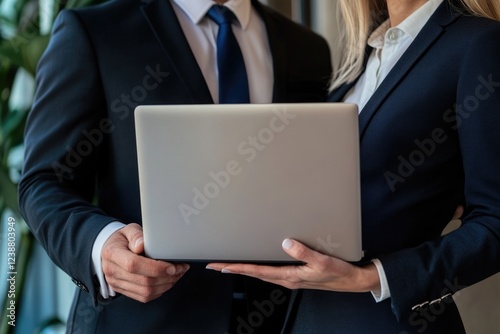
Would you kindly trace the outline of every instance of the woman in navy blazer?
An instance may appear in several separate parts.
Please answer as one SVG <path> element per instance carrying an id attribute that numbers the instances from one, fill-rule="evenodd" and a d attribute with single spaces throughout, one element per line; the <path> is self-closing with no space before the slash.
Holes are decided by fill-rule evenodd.
<path id="1" fill-rule="evenodd" d="M 352 1 L 340 0 L 339 4 L 347 27 L 342 64 L 333 79 L 331 101 L 358 101 L 362 107 L 359 120 L 362 188 L 363 244 L 366 256 L 361 263 L 352 264 L 320 254 L 293 240 L 283 241 L 284 252 L 307 264 L 300 266 L 274 267 L 234 264 L 210 264 L 209 268 L 228 273 L 249 275 L 297 290 L 284 332 L 303 333 L 465 333 L 459 314 L 452 297 L 458 291 L 500 271 L 500 22 L 500 3 L 496 0 L 377 0 Z M 385 17 L 387 29 L 393 27 L 385 34 L 385 45 L 374 49 L 364 46 L 369 36 Z M 465 207 L 462 228 L 444 236 L 440 236 L 457 206 L 462 203 Z M 406 33 L 413 37 L 402 50 L 390 46 L 391 41 L 402 37 Z M 390 66 L 376 68 L 391 52 L 400 54 Z M 414 37 L 416 23 L 404 20 L 420 21 L 425 10 L 430 11 Z"/>

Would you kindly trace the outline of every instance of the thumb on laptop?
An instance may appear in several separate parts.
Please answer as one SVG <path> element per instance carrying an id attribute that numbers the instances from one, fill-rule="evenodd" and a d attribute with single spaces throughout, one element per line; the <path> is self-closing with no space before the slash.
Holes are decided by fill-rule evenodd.
<path id="1" fill-rule="evenodd" d="M 135 223 L 133 223 L 128 225 L 124 228 L 122 230 L 126 237 L 128 241 L 129 241 L 128 246 L 131 251 L 136 254 L 140 254 L 144 252 L 144 244 L 142 227 Z"/>

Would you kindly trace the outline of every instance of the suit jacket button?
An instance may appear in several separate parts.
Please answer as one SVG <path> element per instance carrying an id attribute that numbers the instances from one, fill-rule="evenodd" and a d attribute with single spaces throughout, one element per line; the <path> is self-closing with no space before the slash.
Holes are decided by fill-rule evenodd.
<path id="1" fill-rule="evenodd" d="M 430 303 L 427 301 L 423 302 L 425 303 L 418 304 L 412 307 L 412 311 L 416 311 L 419 310 L 424 307 L 428 305 Z"/>
<path id="2" fill-rule="evenodd" d="M 430 302 L 429 305 L 432 305 L 437 304 L 441 302 L 441 299 L 439 298 L 437 299 L 436 299 Z"/>
<path id="3" fill-rule="evenodd" d="M 74 284 L 79 288 L 87 292 L 89 292 L 88 288 L 81 282 L 77 280 L 74 278 L 71 279 Z"/>
<path id="4" fill-rule="evenodd" d="M 452 294 L 450 293 L 447 294 L 440 298 L 442 300 L 449 299 L 447 298 L 452 298 Z"/>

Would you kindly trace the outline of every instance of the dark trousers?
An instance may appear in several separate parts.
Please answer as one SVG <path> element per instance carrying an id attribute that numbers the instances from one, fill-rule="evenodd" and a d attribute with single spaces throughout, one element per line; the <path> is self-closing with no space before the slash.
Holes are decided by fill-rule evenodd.
<path id="1" fill-rule="evenodd" d="M 261 281 L 253 278 L 238 276 L 235 275 L 234 280 L 233 306 L 231 316 L 230 334 L 268 334 L 281 333 L 283 326 L 290 299 L 290 291 L 286 288 Z"/>

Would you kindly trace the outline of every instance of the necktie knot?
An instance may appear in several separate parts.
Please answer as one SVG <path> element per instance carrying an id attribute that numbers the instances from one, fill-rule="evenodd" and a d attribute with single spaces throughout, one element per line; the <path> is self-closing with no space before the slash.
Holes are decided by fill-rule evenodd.
<path id="1" fill-rule="evenodd" d="M 220 26 L 226 24 L 232 24 L 236 19 L 235 15 L 234 14 L 231 10 L 224 6 L 216 5 L 215 5 L 211 7 L 211 9 L 207 12 L 208 17 Z"/>

